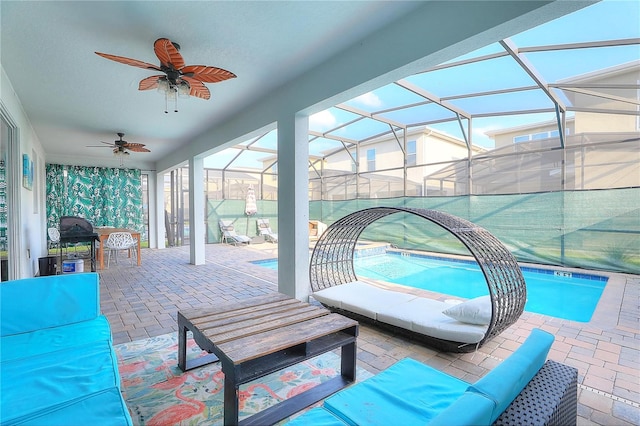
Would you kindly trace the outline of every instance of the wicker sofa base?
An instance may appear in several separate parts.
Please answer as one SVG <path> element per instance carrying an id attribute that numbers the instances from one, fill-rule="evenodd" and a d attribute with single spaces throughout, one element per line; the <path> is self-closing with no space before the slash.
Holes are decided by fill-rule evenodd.
<path id="1" fill-rule="evenodd" d="M 543 366 L 505 411 L 501 415 L 494 424 L 499 426 L 506 425 L 555 425 L 562 426 L 575 425 L 577 421 L 577 369 L 551 360 L 547 360 Z"/>
<path id="2" fill-rule="evenodd" d="M 420 333 L 373 319 L 363 315 L 358 314 L 354 312 L 322 304 L 328 309 L 334 312 L 364 323 L 370 324 L 377 327 L 408 338 L 412 340 L 426 345 L 430 347 L 444 352 L 461 353 L 471 353 L 483 345 L 479 344 L 467 344 L 438 338 Z"/>

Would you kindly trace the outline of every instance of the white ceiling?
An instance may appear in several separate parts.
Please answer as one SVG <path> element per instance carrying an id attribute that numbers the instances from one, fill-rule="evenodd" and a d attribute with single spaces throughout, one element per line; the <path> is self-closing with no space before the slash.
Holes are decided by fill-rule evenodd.
<path id="1" fill-rule="evenodd" d="M 102 2 L 64 1 L 4 1 L 0 3 L 1 35 L 1 63 L 46 153 L 46 162 L 114 167 L 117 163 L 108 147 L 90 148 L 85 147 L 115 140 L 117 132 L 124 132 L 127 141 L 146 144 L 152 153 L 131 153 L 126 165 L 154 171 L 156 163 L 192 141 L 215 125 L 250 107 L 253 103 L 395 21 L 424 6 L 426 2 L 338 1 L 106 1 Z M 206 86 L 211 90 L 211 100 L 192 98 L 178 101 L 179 112 L 164 113 L 164 97 L 154 90 L 141 92 L 137 90 L 139 80 L 158 73 L 110 61 L 95 55 L 96 51 L 132 58 L 155 64 L 159 62 L 153 52 L 153 42 L 162 36 L 180 44 L 186 64 L 216 66 L 234 72 L 238 78 Z M 406 44 L 393 46 L 396 50 L 412 48 Z"/>

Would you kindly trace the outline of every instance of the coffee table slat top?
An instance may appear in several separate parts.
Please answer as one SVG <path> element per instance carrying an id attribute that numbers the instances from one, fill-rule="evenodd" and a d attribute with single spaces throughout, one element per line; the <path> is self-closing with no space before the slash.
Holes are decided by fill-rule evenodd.
<path id="1" fill-rule="evenodd" d="M 262 309 L 276 305 L 301 303 L 300 301 L 291 298 L 281 293 L 274 293 L 266 295 L 259 296 L 233 302 L 227 301 L 204 308 L 195 308 L 182 310 L 178 311 L 193 324 L 196 325 L 199 318 L 210 318 L 213 312 L 217 315 L 221 315 L 225 313 L 229 313 L 229 315 L 234 315 L 244 310 L 250 310 L 259 307 Z"/>
<path id="2" fill-rule="evenodd" d="M 219 345 L 225 342 L 262 333 L 269 330 L 323 316 L 329 313 L 323 309 L 319 309 L 314 307 L 306 307 L 303 309 L 298 309 L 294 311 L 281 312 L 276 314 L 262 315 L 231 323 L 224 326 L 218 326 L 214 323 L 205 329 L 201 329 L 203 335 L 216 345 Z"/>
<path id="3" fill-rule="evenodd" d="M 254 308 L 236 316 L 230 316 L 228 312 L 219 315 L 214 314 L 206 318 L 199 318 L 197 322 L 192 323 L 203 331 L 215 328 L 219 328 L 226 327 L 233 328 L 234 324 L 243 323 L 242 325 L 248 324 L 252 321 L 269 321 L 283 316 L 296 314 L 308 311 L 318 311 L 327 313 L 326 309 L 302 304 L 301 302 L 296 304 L 290 304 L 282 306 L 278 306 L 270 310 Z"/>
<path id="4" fill-rule="evenodd" d="M 252 336 L 248 336 L 217 345 L 232 362 L 236 365 L 265 355 L 306 343 L 310 341 L 336 332 L 337 329 L 344 329 L 357 326 L 359 322 L 333 313 L 301 322 L 262 332 L 258 341 Z"/>

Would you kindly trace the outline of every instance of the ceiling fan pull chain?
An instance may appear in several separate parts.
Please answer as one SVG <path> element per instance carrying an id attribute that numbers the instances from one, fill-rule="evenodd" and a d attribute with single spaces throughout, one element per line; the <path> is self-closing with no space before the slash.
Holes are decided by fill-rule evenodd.
<path id="1" fill-rule="evenodd" d="M 168 114 L 168 98 L 169 97 L 165 96 L 165 111 L 164 109 L 165 114 Z"/>

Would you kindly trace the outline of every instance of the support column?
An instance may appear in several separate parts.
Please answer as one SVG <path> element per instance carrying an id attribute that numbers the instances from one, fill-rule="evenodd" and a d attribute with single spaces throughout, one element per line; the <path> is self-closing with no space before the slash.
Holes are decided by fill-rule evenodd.
<path id="1" fill-rule="evenodd" d="M 189 161 L 189 231 L 190 253 L 190 263 L 196 265 L 201 265 L 205 263 L 205 240 L 204 236 L 205 232 L 204 217 L 204 170 L 202 157 L 192 157 Z"/>
<path id="2" fill-rule="evenodd" d="M 156 241 L 156 248 L 161 249 L 166 248 L 166 239 L 165 235 L 166 231 L 165 222 L 165 200 L 164 187 L 165 183 L 164 178 L 164 173 L 155 173 L 155 204 L 149 204 L 155 206 L 156 216 L 156 225 L 155 229 Z"/>
<path id="3" fill-rule="evenodd" d="M 278 119 L 278 279 L 278 289 L 282 293 L 306 302 L 310 293 L 309 280 L 309 234 L 308 230 L 309 210 L 309 196 L 308 191 L 309 183 L 308 160 L 309 156 L 308 129 L 308 115 L 292 115 Z"/>
<path id="4" fill-rule="evenodd" d="M 147 236 L 148 240 L 149 248 L 154 248 L 158 247 L 158 236 L 160 232 L 157 228 L 161 222 L 158 217 L 157 186 L 157 174 L 153 172 L 145 173 L 147 176 L 148 206 L 148 213 L 149 227 Z"/>

